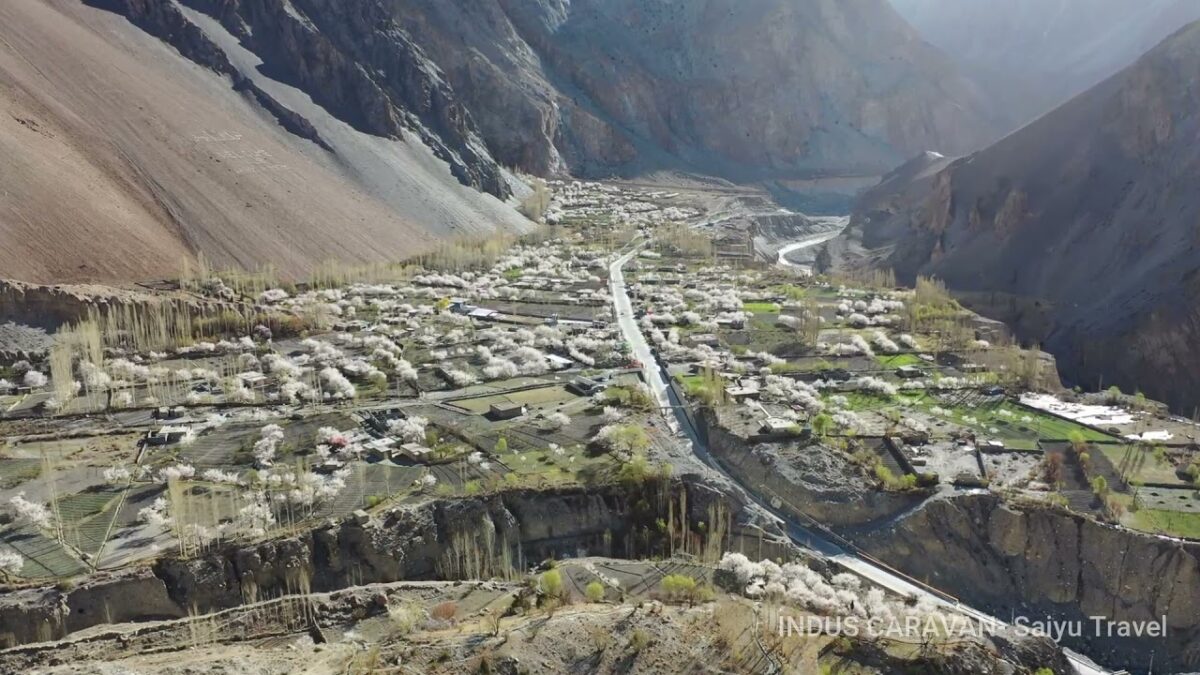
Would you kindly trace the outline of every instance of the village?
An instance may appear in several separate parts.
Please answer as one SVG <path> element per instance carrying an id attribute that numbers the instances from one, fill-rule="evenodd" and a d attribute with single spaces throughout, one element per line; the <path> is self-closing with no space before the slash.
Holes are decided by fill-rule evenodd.
<path id="1" fill-rule="evenodd" d="M 0 577 L 18 587 L 63 582 L 151 563 L 165 556 L 189 558 L 238 544 L 284 539 L 334 522 L 366 523 L 397 509 L 444 500 L 605 485 L 714 471 L 782 517 L 798 519 L 840 539 L 841 528 L 882 527 L 924 500 L 977 491 L 1069 511 L 1115 526 L 1172 538 L 1200 538 L 1196 425 L 1133 393 L 1066 391 L 1048 355 L 1017 345 L 1004 326 L 966 311 L 935 279 L 921 279 L 909 290 L 883 272 L 833 279 L 727 247 L 747 233 L 695 228 L 705 209 L 674 193 L 590 183 L 553 183 L 546 231 L 514 241 L 456 242 L 404 265 L 357 270 L 332 266 L 306 284 L 281 283 L 269 276 L 191 270 L 161 290 L 159 302 L 98 308 L 58 334 L 47 354 L 0 368 Z M 617 319 L 616 296 L 627 291 L 649 359 L 640 356 Z"/>
<path id="2" fill-rule="evenodd" d="M 808 270 L 769 265 L 714 263 L 717 248 L 697 256 L 695 242 L 669 235 L 649 244 L 626 272 L 641 324 L 680 400 L 687 401 L 688 419 L 723 463 L 737 475 L 750 454 L 780 475 L 810 473 L 836 456 L 839 470 L 829 482 L 848 479 L 880 492 L 924 496 L 985 489 L 1010 500 L 1044 502 L 1118 526 L 1169 537 L 1192 539 L 1200 536 L 1200 466 L 1196 440 L 1200 426 L 1138 393 L 1073 391 L 1062 386 L 1051 355 L 1018 345 L 1005 326 L 965 310 L 936 280 L 918 279 L 915 289 L 901 289 L 889 275 L 875 272 L 852 278 L 815 278 Z M 798 490 L 793 510 L 803 516 L 824 512 L 819 494 Z M 742 485 L 761 494 L 779 477 L 748 472 Z M 855 524 L 886 522 L 888 514 L 868 509 Z"/>

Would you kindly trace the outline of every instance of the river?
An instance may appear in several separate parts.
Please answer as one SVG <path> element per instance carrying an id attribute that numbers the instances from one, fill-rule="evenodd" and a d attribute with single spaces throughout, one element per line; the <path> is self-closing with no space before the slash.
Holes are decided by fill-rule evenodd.
<path id="1" fill-rule="evenodd" d="M 840 235 L 849 224 L 849 216 L 838 216 L 815 219 L 829 226 L 829 229 L 813 234 L 787 244 L 779 249 L 777 261 L 779 265 L 798 269 L 807 274 L 812 274 L 812 264 L 793 262 L 789 257 L 798 252 L 806 250 L 828 241 Z"/>

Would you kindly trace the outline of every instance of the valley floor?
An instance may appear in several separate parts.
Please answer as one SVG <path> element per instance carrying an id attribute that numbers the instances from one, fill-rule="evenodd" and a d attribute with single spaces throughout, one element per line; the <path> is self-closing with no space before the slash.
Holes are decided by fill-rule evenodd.
<path id="1" fill-rule="evenodd" d="M 166 667 L 155 651 L 190 648 L 186 670 L 222 653 L 262 672 L 279 672 L 300 658 L 317 668 L 370 670 L 378 663 L 448 672 L 487 667 L 656 671 L 675 664 L 720 662 L 727 670 L 769 672 L 788 662 L 847 672 L 885 672 L 905 661 L 954 663 L 948 672 L 976 672 L 982 650 L 1018 671 L 1105 672 L 1083 657 L 1031 640 L 974 642 L 965 651 L 943 630 L 937 652 L 874 651 L 853 640 L 787 644 L 744 610 L 749 599 L 828 617 L 951 616 L 1009 634 L 1002 617 L 1048 581 L 1030 566 L 1051 544 L 1033 528 L 1075 528 L 1106 557 L 1114 543 L 1155 556 L 1153 531 L 1183 539 L 1193 535 L 1194 425 L 1159 414 L 1152 404 L 1063 392 L 1050 358 L 1012 344 L 1002 327 L 967 312 L 933 282 L 902 290 L 888 279 L 817 276 L 759 252 L 753 239 L 779 222 L 712 219 L 706 205 L 677 192 L 587 183 L 555 183 L 547 214 L 552 230 L 520 240 L 454 243 L 407 265 L 337 270 L 307 286 L 231 273 L 181 280 L 179 290 L 85 314 L 55 333 L 48 354 L 6 362 L 0 374 L 0 498 L 9 512 L 0 530 L 4 662 L 47 669 L 61 638 L 96 660 L 136 668 Z M 1186 605 L 1172 606 L 1166 641 L 1080 641 L 1070 646 L 1107 662 L 1137 669 L 1149 649 L 1184 664 L 1186 636 L 1198 629 Z M 1089 571 L 1075 592 L 1052 596 L 1065 616 L 1091 610 L 1127 570 L 1123 562 Z M 1200 587 L 1195 544 L 1186 541 L 1172 559 L 1178 588 Z M 832 223 L 792 214 L 786 228 L 807 228 L 790 253 L 827 237 Z M 956 511 L 976 513 L 994 527 L 941 538 Z M 739 630 L 706 623 L 695 640 L 687 626 L 728 613 L 743 617 Z M 505 601 L 474 606 L 471 588 Z M 243 646 L 229 631 L 262 626 Z M 1084 552 L 1055 550 L 1063 565 Z"/>

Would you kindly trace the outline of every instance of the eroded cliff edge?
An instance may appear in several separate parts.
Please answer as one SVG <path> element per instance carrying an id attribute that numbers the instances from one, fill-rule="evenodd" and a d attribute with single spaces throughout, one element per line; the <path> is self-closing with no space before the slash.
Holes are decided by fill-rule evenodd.
<path id="1" fill-rule="evenodd" d="M 1065 643 L 1107 664 L 1135 669 L 1144 667 L 1152 651 L 1157 668 L 1186 669 L 1200 662 L 1200 545 L 1133 532 L 1048 506 L 1007 502 L 998 495 L 984 493 L 931 499 L 920 509 L 897 519 L 891 526 L 853 537 L 860 547 L 902 571 L 1006 620 L 1015 615 L 1043 621 L 1047 618 L 1084 621 L 1083 637 L 1064 639 Z M 1167 638 L 1091 637 L 1093 615 L 1116 621 L 1145 622 L 1166 618 Z"/>
<path id="2" fill-rule="evenodd" d="M 78 585 L 19 589 L 0 594 L 0 647 L 56 639 L 96 625 L 185 617 L 288 594 L 329 591 L 365 584 L 409 580 L 476 579 L 516 575 L 544 559 L 588 555 L 608 555 L 632 558 L 702 550 L 711 544 L 719 550 L 741 550 L 758 558 L 790 557 L 794 549 L 777 534 L 762 529 L 729 494 L 702 482 L 685 478 L 663 486 L 654 480 L 641 485 L 537 491 L 523 490 L 459 500 L 446 499 L 387 511 L 370 520 L 348 519 L 285 538 L 248 545 L 230 545 L 187 559 L 166 556 L 150 566 L 97 575 Z"/>

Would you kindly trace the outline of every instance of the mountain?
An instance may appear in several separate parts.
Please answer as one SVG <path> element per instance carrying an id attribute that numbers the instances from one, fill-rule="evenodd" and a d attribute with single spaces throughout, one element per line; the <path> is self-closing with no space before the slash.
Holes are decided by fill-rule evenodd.
<path id="1" fill-rule="evenodd" d="M 214 265 L 273 266 L 295 276 L 328 259 L 358 262 L 392 260 L 433 245 L 439 237 L 529 227 L 513 209 L 477 187 L 505 197 L 508 188 L 491 158 L 465 160 L 426 142 L 419 123 L 366 132 L 323 111 L 295 86 L 261 75 L 251 55 L 235 46 L 219 47 L 170 4 L 136 3 L 139 21 L 154 22 L 187 47 L 188 60 L 179 51 L 112 12 L 70 0 L 33 0 L 0 3 L 0 260 L 0 276 L 43 282 L 135 280 L 178 274 L 182 261 L 203 252 Z M 464 133 L 459 149 L 480 142 Z"/>
<path id="2" fill-rule="evenodd" d="M 1038 341 L 1055 354 L 1066 377 L 1089 386 L 1118 384 L 1128 392 L 1137 389 L 1190 413 L 1200 396 L 1200 274 L 1200 195 L 1193 187 L 1200 168 L 1200 25 L 1198 21 L 1173 34 L 1133 65 L 988 148 L 954 161 L 939 171 L 910 171 L 911 181 L 898 177 L 863 197 L 851 222 L 881 264 L 895 267 L 899 277 L 910 281 L 918 274 L 939 276 L 983 312 L 1013 323 L 1025 339 Z"/>
<path id="3" fill-rule="evenodd" d="M 677 168 L 739 180 L 832 174 L 879 174 L 918 150 L 937 145 L 956 152 L 982 147 L 996 132 L 978 92 L 942 54 L 928 45 L 882 0 L 469 0 L 392 0 L 386 3 L 395 19 L 416 37 L 463 96 L 500 162 L 538 173 L 557 170 L 592 176 Z"/>
<path id="4" fill-rule="evenodd" d="M 925 39 L 948 54 L 962 70 L 988 92 L 990 102 L 1012 127 L 1020 126 L 1124 68 L 1163 39 L 1186 24 L 1200 18 L 1200 3 L 1190 0 L 1004 0 L 890 0 L 896 9 Z"/>
<path id="5" fill-rule="evenodd" d="M 418 252 L 441 238 L 529 227 L 512 206 L 527 189 L 506 166 L 541 175 L 603 176 L 672 170 L 752 181 L 877 175 L 923 147 L 965 152 L 981 146 L 996 133 L 977 92 L 942 54 L 927 44 L 882 0 L 461 0 L 28 0 L 0 6 L 0 146 L 9 165 L 0 177 L 0 271 L 33 282 L 130 280 L 172 275 L 184 260 L 203 254 L 217 266 L 272 266 L 295 277 L 328 258 L 367 263 Z"/>
<path id="6" fill-rule="evenodd" d="M 271 76 L 298 83 L 321 106 L 370 133 L 390 133 L 392 125 L 384 112 L 450 104 L 450 111 L 429 124 L 444 140 L 446 129 L 467 121 L 447 146 L 537 174 L 609 175 L 676 169 L 743 180 L 848 173 L 877 175 L 917 150 L 935 145 L 956 153 L 979 148 L 996 134 L 980 95 L 941 53 L 927 44 L 882 0 L 755 0 L 746 3 L 733 0 L 355 0 L 105 0 L 147 30 L 187 50 L 186 38 L 159 17 L 181 4 L 188 21 L 204 27 L 212 18 L 258 58 Z M 413 75 L 413 61 L 432 73 L 428 78 Z"/>

